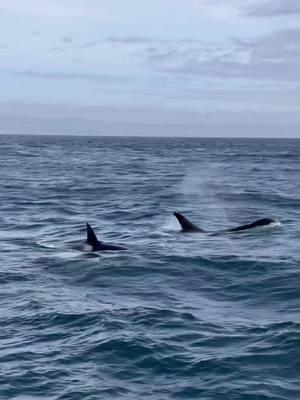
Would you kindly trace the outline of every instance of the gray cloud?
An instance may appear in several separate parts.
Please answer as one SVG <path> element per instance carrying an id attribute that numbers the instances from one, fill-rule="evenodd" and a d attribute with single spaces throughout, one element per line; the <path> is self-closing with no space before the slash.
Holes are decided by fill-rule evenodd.
<path id="1" fill-rule="evenodd" d="M 190 104 L 195 100 L 198 108 L 204 108 L 237 111 L 246 110 L 250 112 L 254 110 L 257 111 L 262 110 L 270 112 L 296 111 L 298 113 L 300 109 L 300 86 L 288 85 L 286 83 L 283 85 L 254 85 L 256 84 L 243 85 L 243 87 L 229 88 L 195 88 L 193 87 L 172 95 L 172 99 L 179 102 L 181 104 L 186 101 Z"/>
<path id="2" fill-rule="evenodd" d="M 60 40 L 62 40 L 62 42 L 67 43 L 72 43 L 73 41 L 74 40 L 70 37 L 64 37 Z"/>
<path id="3" fill-rule="evenodd" d="M 204 42 L 201 40 L 190 38 L 185 38 L 177 40 L 156 38 L 137 36 L 127 36 L 123 37 L 108 37 L 104 39 L 88 41 L 79 45 L 74 46 L 79 49 L 93 47 L 109 43 L 115 45 L 142 45 L 140 46 L 154 44 L 158 45 L 162 44 L 169 45 L 178 43 L 187 44 L 199 44 Z"/>
<path id="4" fill-rule="evenodd" d="M 130 81 L 130 78 L 126 76 L 116 76 L 100 74 L 76 73 L 68 73 L 56 72 L 54 73 L 50 72 L 28 71 L 19 71 L 15 72 L 16 75 L 35 79 L 61 80 L 80 80 L 91 81 L 101 83 L 105 83 L 109 84 L 114 83 L 126 83 Z"/>
<path id="5" fill-rule="evenodd" d="M 177 40 L 166 39 L 136 36 L 130 36 L 126 37 L 109 37 L 105 40 L 108 42 L 120 44 L 132 44 L 136 45 L 137 44 L 158 43 L 162 43 L 166 44 L 171 43 L 202 43 L 202 41 L 197 39 L 189 38 L 184 38 Z"/>
<path id="6" fill-rule="evenodd" d="M 104 43 L 104 41 L 102 40 L 94 40 L 92 41 L 84 42 L 84 43 L 74 46 L 76 49 L 82 49 L 94 47 L 100 45 Z"/>
<path id="7" fill-rule="evenodd" d="M 279 31 L 256 39 L 232 39 L 226 42 L 206 42 L 202 40 L 185 38 L 179 40 L 161 39 L 137 36 L 119 37 L 109 37 L 104 40 L 85 43 L 82 47 L 90 47 L 105 43 L 111 43 L 115 45 L 128 45 L 128 52 L 132 51 L 132 55 L 138 62 L 142 61 L 146 65 L 158 70 L 168 72 L 178 72 L 202 76 L 238 79 L 242 78 L 273 81 L 292 82 L 300 82 L 300 28 Z"/>
<path id="8" fill-rule="evenodd" d="M 58 46 L 54 46 L 49 49 L 51 52 L 62 51 L 62 48 Z"/>
<path id="9" fill-rule="evenodd" d="M 293 29 L 289 30 L 281 31 L 250 41 L 239 41 L 233 40 L 226 43 L 214 44 L 185 45 L 179 43 L 166 46 L 162 44 L 145 48 L 142 56 L 147 64 L 165 71 L 186 73 L 201 76 L 207 76 L 227 78 L 240 78 L 276 81 L 281 81 L 300 82 L 300 30 Z"/>
<path id="10" fill-rule="evenodd" d="M 178 68 L 172 70 L 177 72 L 195 74 L 205 76 L 217 76 L 221 78 L 242 78 L 262 80 L 285 81 L 290 82 L 294 82 L 296 81 L 300 83 L 300 63 L 280 62 L 263 61 L 259 62 L 255 61 L 247 64 L 234 61 L 223 61 L 218 59 L 197 63 L 188 63 Z"/>
<path id="11" fill-rule="evenodd" d="M 245 7 L 244 8 L 246 15 L 258 17 L 262 17 L 285 16 L 296 16 L 300 14 L 300 0 L 261 0 L 257 1 L 250 5 Z"/>
<path id="12" fill-rule="evenodd" d="M 157 40 L 149 38 L 143 37 L 134 36 L 130 36 L 128 37 L 109 37 L 105 40 L 108 42 L 120 44 L 142 44 L 152 42 Z"/>

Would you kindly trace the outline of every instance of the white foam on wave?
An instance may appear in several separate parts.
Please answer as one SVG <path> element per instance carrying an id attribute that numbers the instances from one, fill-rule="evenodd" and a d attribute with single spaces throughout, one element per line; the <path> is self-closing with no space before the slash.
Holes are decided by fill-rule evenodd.
<path id="1" fill-rule="evenodd" d="M 56 249 L 57 247 L 57 245 L 56 244 L 52 244 L 47 242 L 41 241 L 36 241 L 35 243 L 39 246 L 44 248 L 51 249 Z"/>
<path id="2" fill-rule="evenodd" d="M 83 251 L 90 252 L 93 250 L 92 246 L 86 243 L 84 245 L 83 243 L 82 249 Z"/>
<path id="3" fill-rule="evenodd" d="M 276 222 L 272 222 L 270 225 L 270 227 L 274 228 L 272 227 L 278 227 L 282 226 L 282 223 L 279 221 L 274 221 Z"/>
<path id="4" fill-rule="evenodd" d="M 180 231 L 180 226 L 177 221 L 175 217 L 171 216 L 173 217 L 168 217 L 164 224 L 162 225 L 162 229 L 169 232 L 172 231 Z"/>
<path id="5" fill-rule="evenodd" d="M 259 228 L 264 229 L 271 229 L 282 226 L 282 223 L 279 221 L 275 221 L 267 225 L 265 225 Z"/>

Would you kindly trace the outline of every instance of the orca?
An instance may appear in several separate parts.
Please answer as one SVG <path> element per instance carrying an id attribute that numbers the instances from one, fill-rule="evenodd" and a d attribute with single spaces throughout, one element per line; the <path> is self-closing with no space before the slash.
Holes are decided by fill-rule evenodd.
<path id="1" fill-rule="evenodd" d="M 224 233 L 231 233 L 240 232 L 251 229 L 256 228 L 270 226 L 277 223 L 278 222 L 274 220 L 269 218 L 265 218 L 257 220 L 255 222 L 224 230 L 219 232 L 213 233 L 213 235 L 216 235 Z M 190 232 L 202 232 L 204 233 L 205 231 L 198 227 L 188 220 L 188 219 L 178 212 L 174 212 L 173 214 L 177 219 L 182 229 L 181 232 L 187 233 Z"/>
<path id="2" fill-rule="evenodd" d="M 90 251 L 116 251 L 127 250 L 125 247 L 118 245 L 111 244 L 103 242 L 98 240 L 96 235 L 94 231 L 91 226 L 87 223 L 86 225 L 87 231 L 87 237 L 86 244 L 84 248 L 85 250 Z"/>

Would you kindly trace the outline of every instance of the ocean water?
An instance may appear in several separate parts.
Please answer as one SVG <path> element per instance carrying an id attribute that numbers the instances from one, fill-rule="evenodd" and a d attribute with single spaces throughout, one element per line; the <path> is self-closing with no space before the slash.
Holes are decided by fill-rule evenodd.
<path id="1" fill-rule="evenodd" d="M 219 400 L 296 400 L 300 398 L 300 140 L 151 138 L 0 136 L 0 258 L 0 399 L 96 400 L 100 399 L 149 400 L 184 399 Z M 181 234 L 172 212 L 178 210 L 201 227 L 211 232 L 268 217 L 280 220 L 281 226 L 244 233 L 215 236 L 200 234 Z M 79 249 L 85 238 L 85 222 L 94 227 L 99 239 L 127 245 L 128 251 L 119 253 L 85 253 Z"/>

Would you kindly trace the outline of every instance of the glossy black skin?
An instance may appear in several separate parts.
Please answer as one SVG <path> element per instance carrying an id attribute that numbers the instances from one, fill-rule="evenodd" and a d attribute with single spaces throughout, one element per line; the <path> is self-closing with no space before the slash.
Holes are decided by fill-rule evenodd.
<path id="1" fill-rule="evenodd" d="M 95 233 L 89 224 L 87 222 L 87 238 L 86 243 L 92 248 L 91 251 L 118 251 L 127 250 L 125 247 L 117 245 L 106 243 L 103 242 L 98 240 Z"/>
<path id="2" fill-rule="evenodd" d="M 261 227 L 269 225 L 276 222 L 275 221 L 275 220 L 267 218 L 262 218 L 264 219 L 260 219 L 252 223 L 243 225 L 235 228 L 228 229 L 227 232 L 237 232 L 255 228 L 257 227 Z"/>
<path id="3" fill-rule="evenodd" d="M 252 223 L 243 225 L 233 228 L 228 229 L 220 232 L 215 233 L 212 235 L 216 235 L 224 233 L 230 233 L 239 232 L 259 227 L 267 226 L 271 224 L 276 222 L 275 220 L 267 218 L 263 218 L 256 221 Z M 178 212 L 174 212 L 174 215 L 177 219 L 182 228 L 182 232 L 186 233 L 191 232 L 206 232 L 200 228 L 196 226 L 181 214 Z"/>
<path id="4" fill-rule="evenodd" d="M 177 219 L 182 228 L 182 232 L 206 232 L 200 228 L 196 226 L 185 217 L 181 214 L 178 212 L 174 212 L 173 214 Z"/>

